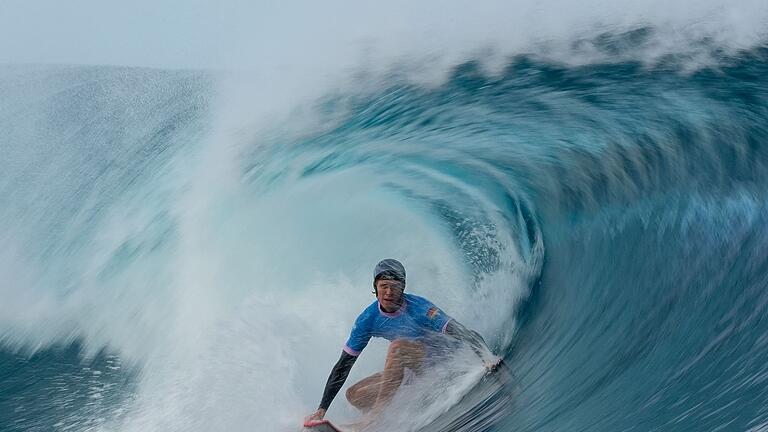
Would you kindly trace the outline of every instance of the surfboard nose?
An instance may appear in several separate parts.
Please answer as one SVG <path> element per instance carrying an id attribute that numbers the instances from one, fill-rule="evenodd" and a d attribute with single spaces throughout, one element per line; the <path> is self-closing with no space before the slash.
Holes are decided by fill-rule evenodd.
<path id="1" fill-rule="evenodd" d="M 303 425 L 305 431 L 318 432 L 343 432 L 335 426 L 328 420 L 306 420 Z"/>

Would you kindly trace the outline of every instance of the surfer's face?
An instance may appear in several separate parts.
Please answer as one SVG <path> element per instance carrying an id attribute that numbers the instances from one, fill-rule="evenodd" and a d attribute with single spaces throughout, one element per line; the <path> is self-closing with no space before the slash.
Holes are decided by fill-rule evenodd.
<path id="1" fill-rule="evenodd" d="M 395 280 L 380 279 L 376 283 L 377 298 L 382 308 L 386 312 L 394 312 L 398 310 L 402 303 L 402 297 L 404 289 L 404 285 L 400 282 Z"/>

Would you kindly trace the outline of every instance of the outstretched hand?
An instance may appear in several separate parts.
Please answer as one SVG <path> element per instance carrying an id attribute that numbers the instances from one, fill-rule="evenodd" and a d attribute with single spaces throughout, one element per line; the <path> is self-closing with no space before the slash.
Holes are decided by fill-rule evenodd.
<path id="1" fill-rule="evenodd" d="M 483 364 L 486 369 L 486 372 L 489 373 L 494 371 L 503 364 L 503 358 L 497 356 L 493 356 L 495 357 L 483 359 Z"/>

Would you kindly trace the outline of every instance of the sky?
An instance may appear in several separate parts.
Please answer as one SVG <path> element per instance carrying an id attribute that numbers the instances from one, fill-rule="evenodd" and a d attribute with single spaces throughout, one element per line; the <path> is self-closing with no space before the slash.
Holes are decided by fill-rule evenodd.
<path id="1" fill-rule="evenodd" d="M 246 1 L 238 0 L 217 2 L 196 0 L 136 1 L 58 0 L 0 0 L 0 63 L 104 64 L 169 68 L 258 68 L 268 65 L 271 69 L 312 67 L 316 65 L 348 67 L 382 58 L 451 54 L 460 55 L 491 46 L 507 51 L 522 50 L 542 41 L 568 39 L 600 29 L 624 29 L 647 23 L 665 29 L 669 34 L 698 37 L 704 34 L 739 47 L 766 40 L 768 24 L 768 0 L 689 0 L 674 2 L 666 0 L 583 0 L 579 2 L 564 0 L 535 1 L 527 0 L 470 2 L 452 0 L 390 1 Z"/>

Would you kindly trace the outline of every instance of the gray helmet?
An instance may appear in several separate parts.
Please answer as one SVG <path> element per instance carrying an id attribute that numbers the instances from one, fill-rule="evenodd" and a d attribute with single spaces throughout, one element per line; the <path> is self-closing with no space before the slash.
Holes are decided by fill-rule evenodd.
<path id="1" fill-rule="evenodd" d="M 382 278 L 386 279 L 397 280 L 401 282 L 405 285 L 406 277 L 405 269 L 402 263 L 394 259 L 384 259 L 376 265 L 373 273 L 374 279 L 373 285 L 375 286 L 377 280 Z"/>

